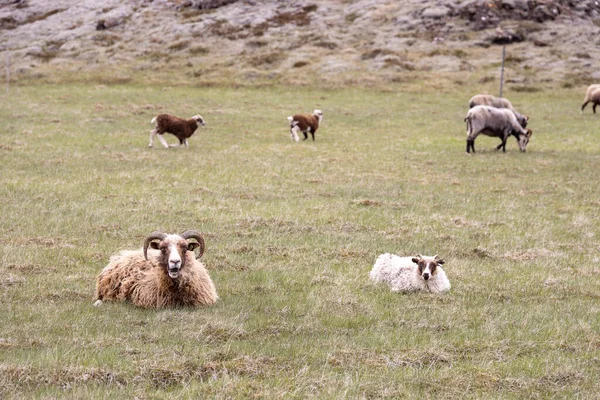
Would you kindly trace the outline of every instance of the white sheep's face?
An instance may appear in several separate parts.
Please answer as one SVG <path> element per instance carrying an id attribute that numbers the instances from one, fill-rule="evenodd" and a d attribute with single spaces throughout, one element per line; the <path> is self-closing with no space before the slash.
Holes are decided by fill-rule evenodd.
<path id="1" fill-rule="evenodd" d="M 521 152 L 526 152 L 526 148 L 529 142 L 532 133 L 531 129 L 527 129 L 527 134 L 520 134 L 518 138 L 518 142 L 519 148 Z"/>
<path id="2" fill-rule="evenodd" d="M 195 119 L 199 125 L 205 126 L 205 122 L 202 116 L 200 115 L 196 115 L 191 118 L 194 119 Z"/>
<path id="3" fill-rule="evenodd" d="M 434 275 L 436 274 L 438 265 L 444 265 L 444 260 L 440 259 L 437 255 L 433 257 L 423 256 L 419 255 L 416 257 L 412 258 L 412 261 L 417 264 L 419 273 L 422 278 L 427 281 Z"/>
<path id="4" fill-rule="evenodd" d="M 165 239 L 159 242 L 152 242 L 151 247 L 160 251 L 161 252 L 160 259 L 162 265 L 166 267 L 169 277 L 174 279 L 178 278 L 181 270 L 185 264 L 185 256 L 189 246 L 188 242 L 179 235 L 168 235 Z"/>

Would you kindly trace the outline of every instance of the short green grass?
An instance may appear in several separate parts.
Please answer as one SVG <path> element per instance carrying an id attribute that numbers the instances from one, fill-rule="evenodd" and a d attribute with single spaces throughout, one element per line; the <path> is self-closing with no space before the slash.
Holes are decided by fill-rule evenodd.
<path id="1" fill-rule="evenodd" d="M 581 89 L 506 94 L 529 116 L 534 135 L 524 155 L 511 137 L 505 154 L 492 151 L 498 140 L 481 136 L 476 140 L 477 155 L 465 155 L 464 114 L 472 89 L 424 93 L 395 90 L 292 88 L 188 88 L 68 84 L 14 87 L 0 99 L 0 373 L 0 398 L 548 398 L 593 398 L 600 392 L 599 220 L 600 120 L 589 111 L 580 116 Z M 139 247 L 146 234 L 157 229 L 173 233 L 195 228 L 206 235 L 207 251 L 203 259 L 217 287 L 221 299 L 213 308 L 148 310 L 114 302 L 92 308 L 95 277 L 115 251 Z M 378 253 L 441 255 L 453 287 L 446 295 L 395 294 L 368 281 L 368 273 Z M 162 111 L 186 117 L 200 112 L 208 122 L 183 149 L 147 148 L 151 118 Z M 323 108 L 325 119 L 314 141 L 291 143 L 286 115 Z"/>

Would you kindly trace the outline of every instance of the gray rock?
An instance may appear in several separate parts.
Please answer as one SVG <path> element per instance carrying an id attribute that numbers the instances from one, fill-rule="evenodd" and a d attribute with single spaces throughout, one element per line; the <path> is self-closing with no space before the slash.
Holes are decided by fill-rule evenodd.
<path id="1" fill-rule="evenodd" d="M 448 7 L 442 6 L 438 7 L 432 7 L 424 9 L 424 10 L 421 15 L 423 18 L 440 19 L 447 16 L 450 12 L 451 11 Z"/>

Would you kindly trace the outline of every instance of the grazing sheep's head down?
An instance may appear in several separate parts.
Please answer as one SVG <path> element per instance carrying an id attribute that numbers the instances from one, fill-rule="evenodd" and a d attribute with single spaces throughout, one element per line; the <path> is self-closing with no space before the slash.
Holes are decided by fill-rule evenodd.
<path id="1" fill-rule="evenodd" d="M 519 133 L 517 137 L 519 148 L 521 152 L 526 152 L 526 147 L 532 135 L 532 131 L 531 129 L 527 129 L 527 133 L 525 134 Z"/>
<path id="2" fill-rule="evenodd" d="M 166 270 L 169 276 L 173 279 L 178 278 L 181 269 L 185 268 L 186 256 L 186 252 L 199 249 L 199 254 L 195 257 L 198 259 L 203 255 L 205 248 L 205 244 L 201 235 L 195 231 L 187 231 L 180 235 L 174 234 L 166 234 L 158 231 L 152 233 L 145 239 L 143 251 L 145 259 L 148 260 L 147 251 L 149 247 L 161 251 L 160 255 L 158 256 L 159 262 Z M 197 242 L 189 241 L 194 238 Z"/>
<path id="3" fill-rule="evenodd" d="M 420 276 L 425 280 L 429 280 L 432 276 L 436 274 L 438 265 L 442 265 L 445 263 L 443 259 L 439 258 L 438 255 L 432 257 L 426 256 L 418 255 L 412 258 L 412 261 L 417 264 Z"/>
<path id="4" fill-rule="evenodd" d="M 198 115 L 194 115 L 191 119 L 195 119 L 199 126 L 200 125 L 205 126 L 205 122 L 202 116 L 197 114 Z"/>

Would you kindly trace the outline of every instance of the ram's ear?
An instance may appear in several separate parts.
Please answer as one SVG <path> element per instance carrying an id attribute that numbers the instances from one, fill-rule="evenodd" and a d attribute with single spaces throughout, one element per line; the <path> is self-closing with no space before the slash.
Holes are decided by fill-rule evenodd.
<path id="1" fill-rule="evenodd" d="M 440 256 L 436 255 L 434 256 L 434 260 L 437 264 L 441 265 L 445 264 L 445 261 L 442 259 L 438 257 Z"/>
<path id="2" fill-rule="evenodd" d="M 150 241 L 150 246 L 153 250 L 154 249 L 158 250 L 159 248 L 159 243 L 161 242 L 156 241 L 152 241 L 151 243 Z"/>
<path id="3" fill-rule="evenodd" d="M 192 242 L 188 243 L 188 248 L 187 246 L 188 251 L 194 252 L 194 250 L 201 246 L 197 243 L 195 242 Z"/>
<path id="4" fill-rule="evenodd" d="M 422 259 L 422 255 L 418 254 L 417 256 L 412 258 L 412 262 L 416 264 L 418 264 L 421 259 Z"/>

